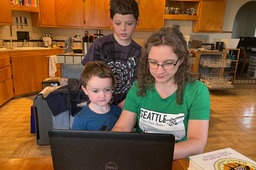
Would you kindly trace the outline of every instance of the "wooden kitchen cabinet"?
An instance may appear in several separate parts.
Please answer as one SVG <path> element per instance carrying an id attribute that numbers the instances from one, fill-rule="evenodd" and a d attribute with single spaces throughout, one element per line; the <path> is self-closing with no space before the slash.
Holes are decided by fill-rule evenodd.
<path id="1" fill-rule="evenodd" d="M 193 25 L 192 28 L 193 32 L 222 32 L 222 29 L 224 17 L 226 2 L 226 0 L 201 0 L 199 8 L 199 18 L 197 21 L 193 21 Z"/>
<path id="2" fill-rule="evenodd" d="M 40 17 L 39 21 L 41 26 L 56 26 L 56 18 L 55 11 L 56 13 L 55 8 L 55 1 L 53 0 L 41 0 L 39 1 L 40 5 L 40 12 L 39 17 Z"/>
<path id="3" fill-rule="evenodd" d="M 33 25 L 37 26 L 41 26 L 46 27 L 44 26 L 55 27 L 71 27 L 95 29 L 102 28 L 110 28 L 111 26 L 109 10 L 109 0 L 85 0 L 87 1 L 79 0 L 75 1 L 69 0 L 40 0 L 40 14 L 32 14 Z"/>
<path id="4" fill-rule="evenodd" d="M 1 10 L 0 17 L 0 25 L 11 25 L 12 21 L 12 17 L 11 8 L 10 0 L 1 0 L 0 3 L 0 12 Z"/>
<path id="5" fill-rule="evenodd" d="M 9 100 L 14 96 L 13 87 L 12 77 L 11 70 L 10 60 L 8 52 L 0 52 L 0 106 L 7 102 Z"/>
<path id="6" fill-rule="evenodd" d="M 69 27 L 83 27 L 85 23 L 84 22 L 84 4 L 83 0 L 55 0 L 56 18 L 56 23 L 58 26 Z"/>
<path id="7" fill-rule="evenodd" d="M 86 0 L 85 3 L 85 14 L 84 19 L 85 17 L 85 23 L 86 27 L 91 28 L 89 27 L 96 28 L 110 28 L 111 26 L 110 14 L 109 9 L 110 8 L 109 4 L 110 0 Z"/>
<path id="8" fill-rule="evenodd" d="M 42 86 L 41 84 L 42 80 L 48 77 L 49 71 L 49 59 L 47 56 L 58 54 L 62 52 L 62 50 L 58 49 L 50 50 L 40 50 L 20 51 L 10 52 L 11 61 L 12 65 L 13 83 L 14 87 L 14 92 L 15 96 L 17 96 L 32 93 L 37 92 L 42 90 Z"/>
<path id="9" fill-rule="evenodd" d="M 75 0 L 77 1 L 69 0 L 40 0 L 40 14 L 32 14 L 33 25 L 39 26 L 60 27 L 72 27 L 94 29 L 108 29 L 112 27 L 111 22 L 109 10 L 109 4 L 110 0 Z M 140 14 L 139 19 L 140 21 L 137 30 L 147 30 L 149 31 L 158 29 L 164 25 L 164 10 L 165 0 L 152 0 L 149 4 L 147 0 L 137 0 L 139 5 Z"/>
<path id="10" fill-rule="evenodd" d="M 140 14 L 139 15 L 139 25 L 137 26 L 137 30 L 155 30 L 161 28 L 163 25 L 164 27 L 164 17 L 165 1 L 163 0 L 151 0 L 150 2 L 147 0 L 137 0 L 139 6 L 139 10 Z"/>

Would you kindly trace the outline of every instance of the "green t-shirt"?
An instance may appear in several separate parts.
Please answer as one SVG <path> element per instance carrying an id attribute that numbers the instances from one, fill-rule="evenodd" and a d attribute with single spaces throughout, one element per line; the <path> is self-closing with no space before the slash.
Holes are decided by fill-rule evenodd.
<path id="1" fill-rule="evenodd" d="M 181 105 L 176 104 L 176 92 L 164 99 L 160 97 L 154 86 L 153 91 L 147 90 L 147 95 L 143 97 L 141 96 L 136 96 L 139 89 L 137 85 L 137 80 L 133 85 L 129 91 L 126 98 L 124 108 L 122 109 L 133 112 L 137 114 L 137 132 L 144 133 L 160 133 L 173 134 L 178 142 L 186 140 L 187 133 L 188 119 L 201 120 L 209 120 L 210 115 L 210 100 L 208 88 L 200 81 L 197 80 L 191 83 L 187 83 L 184 89 L 182 101 Z"/>

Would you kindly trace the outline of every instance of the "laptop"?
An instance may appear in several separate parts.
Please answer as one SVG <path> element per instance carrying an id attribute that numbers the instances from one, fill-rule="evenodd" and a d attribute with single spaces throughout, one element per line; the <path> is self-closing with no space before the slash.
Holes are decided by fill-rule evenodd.
<path id="1" fill-rule="evenodd" d="M 53 164 L 55 170 L 155 170 L 159 169 L 164 170 L 172 170 L 173 154 L 175 141 L 175 137 L 170 134 L 137 133 L 103 131 L 89 131 L 67 130 L 49 130 L 49 139 Z"/>

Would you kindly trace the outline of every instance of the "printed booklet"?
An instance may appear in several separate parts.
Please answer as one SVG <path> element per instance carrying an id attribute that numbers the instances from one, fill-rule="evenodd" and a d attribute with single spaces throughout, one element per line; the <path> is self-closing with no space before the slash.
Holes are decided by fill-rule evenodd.
<path id="1" fill-rule="evenodd" d="M 188 170 L 256 170 L 256 162 L 252 160 L 238 152 L 230 148 L 226 148 L 224 149 L 218 150 L 197 155 L 196 155 L 189 157 L 190 159 L 189 166 Z"/>

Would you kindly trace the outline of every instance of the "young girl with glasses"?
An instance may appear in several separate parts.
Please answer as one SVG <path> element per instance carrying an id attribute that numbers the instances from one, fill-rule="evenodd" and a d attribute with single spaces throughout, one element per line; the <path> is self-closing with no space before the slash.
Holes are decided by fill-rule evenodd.
<path id="1" fill-rule="evenodd" d="M 174 159 L 184 158 L 197 154 L 202 153 L 207 141 L 210 107 L 210 103 L 209 92 L 206 86 L 195 78 L 190 71 L 190 66 L 188 62 L 189 53 L 186 42 L 181 32 L 175 28 L 162 28 L 150 36 L 145 45 L 138 66 L 138 78 L 128 92 L 122 114 L 112 130 L 113 131 L 122 131 L 131 132 L 137 122 L 136 132 L 141 133 L 159 133 L 174 134 L 176 141 L 174 155 Z"/>

